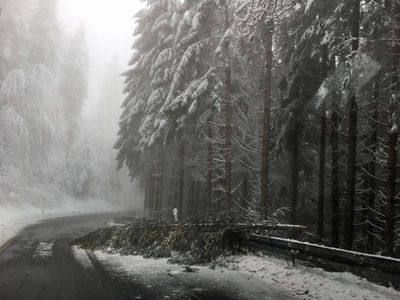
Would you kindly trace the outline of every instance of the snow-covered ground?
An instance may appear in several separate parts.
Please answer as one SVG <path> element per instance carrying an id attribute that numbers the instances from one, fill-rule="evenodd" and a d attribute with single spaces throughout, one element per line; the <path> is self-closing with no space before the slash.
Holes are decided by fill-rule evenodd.
<path id="1" fill-rule="evenodd" d="M 57 208 L 51 210 L 47 210 L 42 213 L 41 209 L 36 207 L 27 207 L 21 208 L 9 206 L 9 207 L 0 207 L 0 248 L 9 240 L 18 234 L 25 227 L 36 223 L 46 219 L 67 216 L 79 215 L 89 213 L 99 213 L 115 211 L 110 204 L 103 202 L 92 200 L 93 201 L 77 202 L 67 202 L 63 205 Z"/>
<path id="2" fill-rule="evenodd" d="M 321 269 L 301 266 L 292 266 L 289 262 L 277 258 L 260 255 L 232 256 L 219 259 L 215 268 L 200 266 L 194 268 L 198 271 L 193 273 L 186 273 L 183 266 L 168 264 L 166 259 L 145 259 L 139 256 L 123 256 L 96 251 L 95 254 L 101 263 L 109 270 L 126 277 L 139 278 L 150 286 L 156 281 L 158 285 L 163 284 L 163 277 L 166 283 L 171 277 L 178 276 L 180 281 L 201 282 L 208 282 L 212 285 L 234 290 L 239 299 L 284 299 L 288 298 L 299 299 L 339 299 L 343 300 L 350 299 L 364 299 L 368 300 L 377 299 L 400 299 L 400 292 L 393 289 L 384 287 L 371 283 L 366 280 L 349 273 L 337 273 L 327 272 Z M 91 263 L 84 250 L 74 248 L 75 257 L 83 266 L 88 267 Z M 271 298 L 271 290 L 279 292 L 285 297 Z"/>
<path id="3" fill-rule="evenodd" d="M 141 284 L 150 289 L 162 290 L 162 295 L 160 299 L 197 299 L 196 295 L 209 292 L 217 291 L 231 297 L 228 299 L 244 299 L 249 300 L 272 299 L 276 300 L 297 299 L 278 287 L 274 288 L 265 284 L 262 280 L 256 278 L 252 279 L 252 273 L 240 272 L 223 268 L 218 268 L 214 270 L 209 267 L 203 266 L 192 266 L 188 273 L 186 267 L 181 265 L 169 264 L 166 259 L 146 259 L 141 256 L 122 256 L 114 254 L 106 254 L 100 251 L 95 251 L 94 254 L 107 271 L 111 273 L 112 277 L 117 276 L 126 280 Z M 73 252 L 76 259 L 84 268 L 94 268 L 91 261 L 85 250 L 74 247 Z M 208 299 L 203 296 L 198 299 Z M 139 295 L 137 299 L 141 299 Z"/>
<path id="4" fill-rule="evenodd" d="M 231 270 L 238 270 L 252 275 L 252 277 L 260 279 L 269 284 L 284 288 L 294 295 L 305 293 L 299 298 L 307 299 L 400 299 L 400 293 L 392 288 L 388 288 L 374 284 L 364 279 L 350 273 L 331 272 L 327 272 L 319 268 L 312 268 L 299 265 L 293 266 L 288 262 L 284 260 L 272 257 L 249 255 L 251 256 L 230 257 L 222 259 L 221 263 Z"/>

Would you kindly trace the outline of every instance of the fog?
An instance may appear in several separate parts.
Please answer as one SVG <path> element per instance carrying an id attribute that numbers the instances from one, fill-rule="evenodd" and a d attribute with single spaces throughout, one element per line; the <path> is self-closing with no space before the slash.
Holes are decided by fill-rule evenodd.
<path id="1" fill-rule="evenodd" d="M 112 149 L 117 140 L 118 122 L 121 113 L 120 107 L 124 97 L 122 72 L 126 71 L 133 41 L 134 22 L 133 17 L 143 5 L 140 1 L 118 0 L 114 1 L 104 0 L 7 0 L 1 2 L 0 31 L 0 72 L 2 127 L 0 205 L 0 210 L 17 211 L 19 207 L 27 211 L 39 210 L 45 212 L 49 211 L 76 210 L 116 210 L 141 208 L 141 192 L 135 181 L 131 182 L 125 169 L 117 171 L 116 152 Z"/>
<path id="2" fill-rule="evenodd" d="M 400 123 L 400 0 L 370 1 L 350 0 L 0 0 L 0 299 L 24 299 L 183 298 L 304 298 L 399 299 L 400 239 Z M 177 269 L 172 270 L 151 257 L 173 263 Z M 389 286 L 389 290 L 379 289 L 366 280 Z M 261 249 L 268 255 L 250 255 Z M 321 267 L 338 274 L 325 273 Z M 344 276 L 337 272 L 355 272 Z"/>
<path id="3" fill-rule="evenodd" d="M 271 219 L 306 226 L 319 241 L 330 240 L 337 247 L 342 239 L 345 248 L 363 250 L 384 249 L 390 254 L 400 245 L 398 201 L 398 111 L 400 95 L 398 45 L 400 30 L 390 24 L 399 24 L 397 3 L 392 9 L 389 1 L 379 8 L 374 1 L 312 0 L 285 1 L 157 0 L 138 1 L 126 0 L 1 0 L 0 24 L 0 207 L 32 207 L 45 211 L 93 203 L 94 207 L 143 208 L 151 215 L 182 220 L 204 214 L 234 211 L 254 220 Z"/>
<path id="4" fill-rule="evenodd" d="M 58 13 L 62 30 L 65 32 L 65 36 L 70 38 L 79 26 L 83 23 L 86 28 L 89 59 L 89 90 L 88 99 L 85 106 L 84 115 L 90 115 L 93 111 L 93 105 L 97 104 L 98 97 L 102 79 L 106 71 L 107 63 L 117 57 L 122 71 L 125 71 L 131 54 L 131 48 L 133 40 L 132 34 L 134 29 L 133 17 L 139 9 L 144 7 L 143 2 L 139 0 L 118 0 L 114 1 L 108 0 L 59 0 L 59 6 Z"/>

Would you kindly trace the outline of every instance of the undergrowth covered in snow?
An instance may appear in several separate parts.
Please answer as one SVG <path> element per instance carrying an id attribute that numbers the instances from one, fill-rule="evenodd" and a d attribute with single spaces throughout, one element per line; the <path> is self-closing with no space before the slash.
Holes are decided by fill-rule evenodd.
<path id="1" fill-rule="evenodd" d="M 179 224 L 172 224 L 166 221 L 158 221 L 146 219 L 140 219 L 130 224 L 122 226 L 115 226 L 98 230 L 84 237 L 77 239 L 74 244 L 80 245 L 84 248 L 95 250 L 101 250 L 108 253 L 117 253 L 125 255 L 142 255 L 146 257 L 163 258 L 168 258 L 171 263 L 200 264 L 207 263 L 222 255 L 228 255 L 243 252 L 242 248 L 247 237 L 248 231 L 235 227 L 232 218 L 232 224 L 221 223 L 216 219 L 212 222 L 210 226 L 204 226 L 199 223 Z"/>

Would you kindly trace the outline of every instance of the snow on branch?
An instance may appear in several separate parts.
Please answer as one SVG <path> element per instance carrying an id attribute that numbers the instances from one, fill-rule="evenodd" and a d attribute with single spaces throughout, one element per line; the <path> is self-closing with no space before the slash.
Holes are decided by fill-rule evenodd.
<path id="1" fill-rule="evenodd" d="M 382 67 L 380 64 L 366 54 L 365 53 L 357 52 L 348 57 L 346 61 L 339 64 L 333 73 L 324 80 L 315 96 L 315 104 L 317 109 L 325 103 L 334 104 L 329 102 L 337 98 L 336 95 L 337 91 L 341 91 L 341 100 L 339 104 L 342 106 L 346 105 L 349 99 L 361 91 L 363 87 L 367 85 L 375 75 L 379 72 Z"/>
<path id="2" fill-rule="evenodd" d="M 238 29 L 241 34 L 242 35 L 251 39 L 252 39 L 255 34 L 260 23 L 264 21 L 265 22 L 273 18 L 277 5 L 278 0 L 246 0 L 237 10 L 237 15 L 242 17 L 238 17 Z"/>

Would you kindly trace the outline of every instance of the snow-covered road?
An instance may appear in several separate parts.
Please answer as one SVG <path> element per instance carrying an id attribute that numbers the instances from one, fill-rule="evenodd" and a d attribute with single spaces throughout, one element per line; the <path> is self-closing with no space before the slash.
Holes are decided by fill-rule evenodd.
<path id="1" fill-rule="evenodd" d="M 147 299 L 147 291 L 154 291 L 157 299 L 247 299 L 251 300 L 268 299 L 278 300 L 283 299 L 296 299 L 296 297 L 281 287 L 266 284 L 262 280 L 251 275 L 250 273 L 218 267 L 214 269 L 204 266 L 189 267 L 175 264 L 169 264 L 166 259 L 147 259 L 140 256 L 125 256 L 104 254 L 100 251 L 97 251 L 93 254 L 109 273 L 116 277 L 129 282 L 134 282 L 147 288 L 136 295 L 137 299 Z M 83 250 L 75 247 L 74 253 L 80 263 L 87 268 L 93 268 L 90 257 Z"/>
<path id="2" fill-rule="evenodd" d="M 110 204 L 96 200 L 81 202 L 66 201 L 58 207 L 53 209 L 47 209 L 42 212 L 41 208 L 28 206 L 23 207 L 7 206 L 0 206 L 0 250 L 4 245 L 5 243 L 14 237 L 26 227 L 37 223 L 44 220 L 69 216 L 74 216 L 93 213 L 102 213 L 116 211 Z"/>
<path id="3" fill-rule="evenodd" d="M 66 217 L 44 221 L 26 228 L 19 233 L 0 253 L 0 300 L 16 299 L 20 300 L 31 299 L 83 300 L 128 299 L 241 299 L 291 299 L 290 295 L 280 288 L 265 285 L 261 290 L 261 280 L 250 280 L 245 276 L 233 271 L 227 271 L 225 275 L 219 270 L 214 271 L 203 267 L 200 272 L 190 273 L 181 272 L 183 267 L 169 265 L 164 261 L 147 260 L 135 257 L 135 261 L 131 261 L 131 268 L 137 268 L 135 274 L 124 275 L 110 268 L 106 258 L 100 253 L 83 252 L 78 256 L 69 243 L 75 238 L 101 227 L 107 226 L 111 218 L 104 215 L 94 215 L 90 216 Z M 86 264 L 79 263 L 86 254 Z M 168 272 L 163 270 L 169 268 Z"/>
<path id="4" fill-rule="evenodd" d="M 141 283 L 149 288 L 156 289 L 162 287 L 163 297 L 168 298 L 180 299 L 185 295 L 192 294 L 197 291 L 225 289 L 225 296 L 229 296 L 233 299 L 317 299 L 326 300 L 333 299 L 348 300 L 361 299 L 365 300 L 380 299 L 395 300 L 400 299 L 400 292 L 393 289 L 380 286 L 369 282 L 350 273 L 337 273 L 327 272 L 318 268 L 311 268 L 297 265 L 293 267 L 290 262 L 277 258 L 260 255 L 231 256 L 220 259 L 211 266 L 201 266 L 191 267 L 196 272 L 187 272 L 184 266 L 168 264 L 166 259 L 146 259 L 140 256 L 122 256 L 114 254 L 105 254 L 97 250 L 94 255 L 108 271 L 116 276 Z M 79 262 L 87 268 L 93 267 L 86 251 L 75 247 L 74 252 Z"/>
<path id="5" fill-rule="evenodd" d="M 87 251 L 71 246 L 70 242 L 75 238 L 101 227 L 108 226 L 113 215 L 99 215 L 67 217 L 43 221 L 22 230 L 0 253 L 0 300 L 15 299 L 66 299 L 70 300 L 81 299 L 89 300 L 116 299 L 269 299 L 277 300 L 284 299 L 400 299 L 400 293 L 394 289 L 378 286 L 348 273 L 330 273 L 319 269 L 300 266 L 292 266 L 284 260 L 263 256 L 252 255 L 237 257 L 229 257 L 221 259 L 213 266 L 200 266 L 187 270 L 185 266 L 168 264 L 165 259 L 145 259 L 139 256 L 124 256 Z"/>

